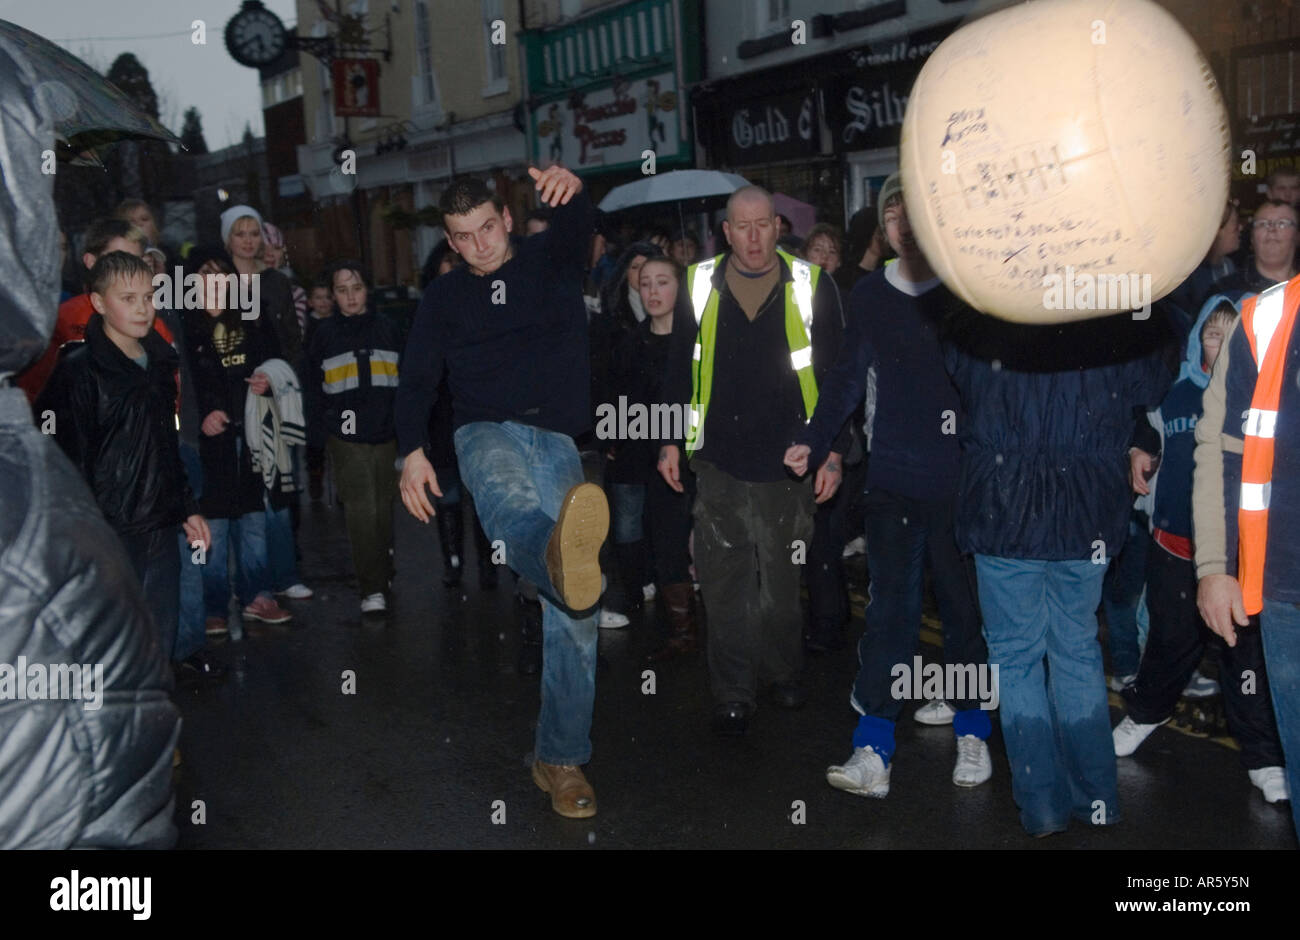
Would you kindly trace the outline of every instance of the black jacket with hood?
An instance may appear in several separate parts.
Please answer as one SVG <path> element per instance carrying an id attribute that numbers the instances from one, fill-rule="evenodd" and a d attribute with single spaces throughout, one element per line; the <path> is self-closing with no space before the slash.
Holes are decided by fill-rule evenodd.
<path id="1" fill-rule="evenodd" d="M 178 354 L 152 329 L 140 342 L 149 358 L 144 369 L 127 357 L 106 335 L 103 317 L 97 314 L 88 321 L 85 341 L 66 345 L 54 372 L 33 407 L 39 422 L 47 411 L 53 412 L 55 440 L 86 479 L 106 519 L 120 534 L 137 535 L 174 526 L 198 511 L 179 457 L 176 411 Z"/>

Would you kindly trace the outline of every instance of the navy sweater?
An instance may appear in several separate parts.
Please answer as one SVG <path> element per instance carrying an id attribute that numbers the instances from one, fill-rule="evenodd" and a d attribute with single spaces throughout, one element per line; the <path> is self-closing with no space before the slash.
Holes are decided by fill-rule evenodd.
<path id="1" fill-rule="evenodd" d="M 920 500 L 948 500 L 956 494 L 961 456 L 956 424 L 961 402 L 945 366 L 939 331 L 943 320 L 959 303 L 947 288 L 938 284 L 915 298 L 891 284 L 883 268 L 858 281 L 848 300 L 848 325 L 842 350 L 820 391 L 816 414 L 798 441 L 811 447 L 814 462 L 824 457 L 832 439 L 866 393 L 868 369 L 876 368 L 876 409 L 874 413 L 866 485 Z"/>
<path id="2" fill-rule="evenodd" d="M 400 454 L 406 455 L 427 443 L 429 419 L 445 363 L 452 397 L 455 427 L 478 421 L 513 421 L 577 437 L 591 427 L 587 317 L 581 288 L 593 224 L 593 208 L 584 190 L 555 210 L 548 230 L 515 242 L 513 257 L 492 274 L 480 277 L 462 266 L 429 283 L 417 310 L 401 361 L 402 373 L 396 401 L 396 429 Z"/>

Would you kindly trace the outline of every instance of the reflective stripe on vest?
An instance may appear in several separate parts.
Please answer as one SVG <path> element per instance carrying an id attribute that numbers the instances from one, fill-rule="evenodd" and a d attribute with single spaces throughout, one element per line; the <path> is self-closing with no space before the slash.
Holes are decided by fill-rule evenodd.
<path id="1" fill-rule="evenodd" d="M 1268 512 L 1274 456 L 1274 435 L 1283 379 L 1283 369 L 1300 302 L 1300 276 L 1284 284 L 1277 285 L 1243 302 L 1241 328 L 1245 331 L 1258 372 L 1250 408 L 1243 423 L 1244 443 L 1238 518 L 1238 577 L 1242 590 L 1245 609 L 1248 614 L 1260 613 L 1263 605 L 1262 592 L 1268 528 Z"/>
<path id="2" fill-rule="evenodd" d="M 712 279 L 723 254 L 691 266 L 688 270 L 688 286 L 697 326 L 692 368 L 692 397 L 686 447 L 688 458 L 703 445 L 703 430 L 711 391 L 713 358 L 719 296 L 712 284 Z M 790 267 L 792 278 L 785 285 L 785 325 L 792 367 L 798 379 L 807 421 L 815 411 L 818 393 L 812 366 L 811 334 L 813 318 L 813 299 L 821 271 L 819 267 L 778 249 L 777 253 Z"/>

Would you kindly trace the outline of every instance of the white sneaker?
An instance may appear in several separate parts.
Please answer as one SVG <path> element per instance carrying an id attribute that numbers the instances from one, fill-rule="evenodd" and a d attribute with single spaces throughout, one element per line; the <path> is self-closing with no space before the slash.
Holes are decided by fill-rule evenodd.
<path id="1" fill-rule="evenodd" d="M 884 764 L 882 757 L 871 747 L 857 747 L 845 765 L 828 767 L 826 777 L 831 786 L 857 795 L 882 798 L 888 795 L 890 782 L 890 768 Z"/>
<path id="2" fill-rule="evenodd" d="M 847 558 L 857 555 L 865 554 L 865 536 L 859 536 L 849 541 L 846 545 L 842 554 L 842 558 Z"/>
<path id="3" fill-rule="evenodd" d="M 940 699 L 936 700 L 929 700 L 914 713 L 914 720 L 922 724 L 935 726 L 952 724 L 956 712 L 945 700 Z"/>
<path id="4" fill-rule="evenodd" d="M 362 613 L 386 612 L 386 601 L 383 593 L 374 593 L 362 599 L 361 604 L 361 609 Z"/>
<path id="5" fill-rule="evenodd" d="M 307 599 L 312 597 L 314 592 L 304 584 L 298 583 L 275 593 L 293 599 Z"/>
<path id="6" fill-rule="evenodd" d="M 985 741 L 974 735 L 967 735 L 957 738 L 957 758 L 953 773 L 953 784 L 962 787 L 975 787 L 989 780 L 992 774 L 992 765 L 989 750 Z"/>
<path id="7" fill-rule="evenodd" d="M 1112 691 L 1119 693 L 1132 684 L 1136 678 L 1136 674 L 1121 676 L 1112 676 L 1108 677 L 1107 682 L 1108 688 Z"/>
<path id="8" fill-rule="evenodd" d="M 1219 683 L 1202 675 L 1197 669 L 1193 674 L 1182 694 L 1185 697 L 1193 699 L 1207 698 L 1218 694 L 1220 690 Z"/>
<path id="9" fill-rule="evenodd" d="M 1132 755 L 1137 749 L 1156 728 L 1166 723 L 1169 719 L 1153 724 L 1139 724 L 1126 715 L 1122 720 L 1113 730 L 1112 735 L 1116 757 L 1124 757 Z"/>
<path id="10" fill-rule="evenodd" d="M 627 626 L 630 622 L 628 617 L 620 613 L 602 608 L 598 622 L 598 627 L 602 629 L 619 629 Z"/>
<path id="11" fill-rule="evenodd" d="M 1268 803 L 1274 803 L 1291 798 L 1285 768 L 1277 766 L 1271 766 L 1247 771 L 1250 782 L 1259 789 Z"/>
<path id="12" fill-rule="evenodd" d="M 642 586 L 643 600 L 648 601 L 655 599 L 657 592 L 656 585 L 652 582 Z"/>

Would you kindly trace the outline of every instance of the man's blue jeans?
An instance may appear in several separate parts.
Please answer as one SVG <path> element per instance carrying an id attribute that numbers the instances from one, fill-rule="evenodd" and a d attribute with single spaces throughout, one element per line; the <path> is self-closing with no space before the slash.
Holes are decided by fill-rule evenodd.
<path id="1" fill-rule="evenodd" d="M 236 592 L 241 606 L 247 606 L 258 596 L 272 596 L 267 565 L 266 514 L 260 510 L 235 519 L 207 519 L 212 539 L 203 570 L 205 616 L 226 618 L 228 611 L 230 592 L 228 554 L 233 544 L 236 558 Z"/>
<path id="2" fill-rule="evenodd" d="M 1109 824 L 1119 821 L 1117 774 L 1096 612 L 1107 566 L 1087 560 L 1055 561 L 1011 559 L 977 554 L 978 593 L 983 615 L 989 663 L 999 665 L 1000 717 L 1012 775 L 1013 793 L 1024 828 L 1033 835 L 1066 829 L 1070 815 L 1083 821 Z"/>
<path id="3" fill-rule="evenodd" d="M 1259 618 L 1274 710 L 1286 763 L 1287 778 L 1292 796 L 1290 801 L 1295 829 L 1300 837 L 1300 605 L 1274 601 L 1266 598 Z"/>
<path id="4" fill-rule="evenodd" d="M 546 567 L 545 550 L 567 491 L 585 481 L 579 455 L 570 436 L 512 422 L 474 422 L 458 428 L 453 436 L 462 479 L 470 492 L 488 540 L 505 542 L 505 562 L 521 576 L 539 586 L 543 610 L 543 668 L 541 680 L 541 706 L 535 744 L 536 759 L 554 765 L 582 765 L 591 759 L 590 731 L 594 701 L 597 640 L 596 611 L 577 619 L 560 603 Z"/>

